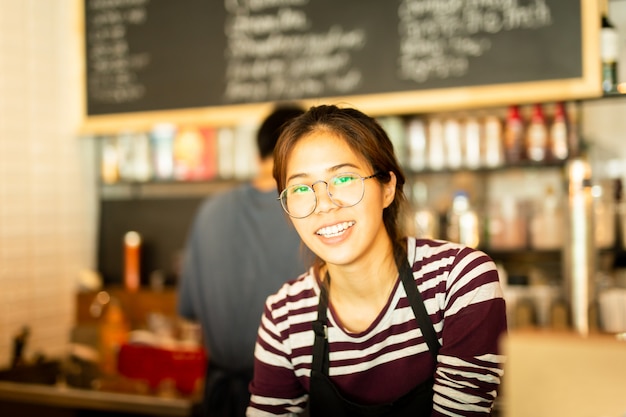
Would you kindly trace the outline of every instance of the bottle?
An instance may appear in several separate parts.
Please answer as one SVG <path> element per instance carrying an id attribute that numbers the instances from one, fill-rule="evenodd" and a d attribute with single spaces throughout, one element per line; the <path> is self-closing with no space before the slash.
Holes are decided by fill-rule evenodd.
<path id="1" fill-rule="evenodd" d="M 616 93 L 618 84 L 617 75 L 617 62 L 619 54 L 619 43 L 617 31 L 608 17 L 608 0 L 602 0 L 601 17 L 600 46 L 600 51 L 602 67 L 602 89 L 604 93 Z"/>
<path id="2" fill-rule="evenodd" d="M 530 329 L 536 327 L 537 323 L 537 317 L 536 306 L 530 298 L 522 298 L 516 302 L 514 308 L 513 324 L 516 329 Z"/>
<path id="3" fill-rule="evenodd" d="M 432 118 L 428 124 L 428 165 L 431 170 L 441 170 L 445 168 L 446 159 L 445 152 L 444 132 L 443 121 L 438 118 Z"/>
<path id="4" fill-rule="evenodd" d="M 134 178 L 136 181 L 145 182 L 149 180 L 153 177 L 153 168 L 151 152 L 151 142 L 148 134 L 144 132 L 141 132 L 134 135 L 134 149 L 135 159 Z"/>
<path id="5" fill-rule="evenodd" d="M 376 119 L 388 135 L 395 150 L 402 150 L 399 152 L 398 161 L 401 166 L 406 166 L 407 160 L 405 159 L 407 155 L 405 151 L 407 148 L 407 133 L 404 121 L 400 116 L 381 116 Z M 249 136 L 253 139 L 251 143 L 253 153 L 256 153 L 256 144 L 255 133 L 258 126 L 253 126 L 254 129 Z M 239 148 L 239 141 L 237 141 L 238 145 Z"/>
<path id="6" fill-rule="evenodd" d="M 154 177 L 158 180 L 168 180 L 173 178 L 174 172 L 174 140 L 176 133 L 176 125 L 169 123 L 159 123 L 154 126 L 150 133 L 154 171 Z"/>
<path id="7" fill-rule="evenodd" d="M 570 317 L 569 307 L 567 302 L 561 294 L 560 296 L 555 299 L 551 306 L 550 313 L 550 326 L 552 330 L 557 331 L 566 331 L 570 330 Z"/>
<path id="8" fill-rule="evenodd" d="M 407 125 L 407 135 L 409 154 L 409 160 L 408 164 L 411 170 L 415 172 L 425 170 L 427 165 L 427 147 L 426 128 L 423 119 L 417 117 L 410 120 Z"/>
<path id="9" fill-rule="evenodd" d="M 464 166 L 465 166 L 471 169 L 476 169 L 480 167 L 481 163 L 481 143 L 483 142 L 481 126 L 477 118 L 469 116 L 465 121 L 463 125 L 463 156 Z"/>
<path id="10" fill-rule="evenodd" d="M 457 191 L 454 195 L 451 208 L 448 217 L 448 223 L 447 236 L 450 241 L 463 244 L 470 247 L 475 248 L 480 244 L 479 224 L 478 217 L 475 211 L 471 208 L 468 194 L 464 191 Z"/>
<path id="11" fill-rule="evenodd" d="M 524 152 L 524 124 L 520 112 L 519 106 L 513 105 L 508 107 L 508 110 L 504 128 L 504 146 L 505 158 L 508 163 L 518 163 L 524 160 L 525 157 Z"/>
<path id="12" fill-rule="evenodd" d="M 535 162 L 543 162 L 546 158 L 548 139 L 548 131 L 543 111 L 542 105 L 538 103 L 534 104 L 531 119 L 526 134 L 526 154 L 529 160 Z"/>
<path id="13" fill-rule="evenodd" d="M 532 249 L 547 250 L 554 250 L 559 249 L 563 246 L 564 238 L 564 215 L 561 203 L 553 187 L 550 185 L 546 186 L 544 197 L 537 202 L 537 209 L 531 220 L 530 231 L 530 241 Z"/>
<path id="14" fill-rule="evenodd" d="M 571 129 L 564 102 L 557 102 L 555 108 L 552 122 L 550 126 L 549 137 L 549 155 L 552 160 L 562 161 L 568 158 L 569 152 L 569 138 Z"/>
<path id="15" fill-rule="evenodd" d="M 517 197 L 510 195 L 503 195 L 492 203 L 490 208 L 490 212 L 487 218 L 488 225 L 487 230 L 488 244 L 490 248 L 502 250 L 518 250 L 527 247 L 527 230 L 526 217 L 523 210 L 523 204 L 521 204 Z"/>
<path id="16" fill-rule="evenodd" d="M 616 213 L 616 208 L 613 190 L 609 191 L 609 187 L 607 183 L 603 181 L 598 184 L 593 185 L 592 189 L 593 201 L 594 238 L 596 249 L 607 250 L 612 249 L 615 243 L 616 223 L 617 218 Z"/>
<path id="17" fill-rule="evenodd" d="M 428 205 L 428 192 L 426 184 L 422 182 L 415 182 L 412 188 L 412 197 L 414 209 L 412 214 L 413 226 L 415 230 L 415 236 L 419 238 L 434 239 L 439 238 L 439 219 L 437 215 Z"/>
<path id="18" fill-rule="evenodd" d="M 224 127 L 217 130 L 217 171 L 219 177 L 223 179 L 232 179 L 235 175 L 235 160 L 234 158 L 236 146 L 234 129 L 230 127 Z"/>
<path id="19" fill-rule="evenodd" d="M 623 200 L 623 185 L 622 181 L 619 177 L 614 183 L 615 219 L 615 228 L 616 226 L 613 254 L 613 261 L 612 268 L 614 276 L 614 280 L 617 285 L 621 287 L 626 287 L 626 201 Z"/>
<path id="20" fill-rule="evenodd" d="M 123 344 L 127 342 L 130 328 L 127 320 L 119 300 L 115 298 L 111 298 L 103 317 L 99 328 L 100 358 L 100 363 L 102 371 L 106 374 L 115 374 L 117 371 L 117 367 L 119 350 Z"/>
<path id="21" fill-rule="evenodd" d="M 101 144 L 101 178 L 103 183 L 108 184 L 112 184 L 119 181 L 119 160 L 117 138 L 113 136 L 104 138 Z"/>
<path id="22" fill-rule="evenodd" d="M 504 163 L 503 138 L 502 125 L 501 119 L 494 115 L 487 115 L 484 120 L 484 134 L 483 139 L 485 144 L 481 145 L 482 163 L 483 165 L 490 168 L 502 166 Z"/>
<path id="23" fill-rule="evenodd" d="M 461 126 L 459 122 L 456 118 L 452 117 L 444 120 L 444 141 L 446 161 L 446 167 L 450 169 L 458 169 L 462 166 L 461 133 Z"/>
<path id="24" fill-rule="evenodd" d="M 124 236 L 124 287 L 130 292 L 135 292 L 139 289 L 140 283 L 140 253 L 142 240 L 140 234 L 135 231 L 129 231 Z"/>

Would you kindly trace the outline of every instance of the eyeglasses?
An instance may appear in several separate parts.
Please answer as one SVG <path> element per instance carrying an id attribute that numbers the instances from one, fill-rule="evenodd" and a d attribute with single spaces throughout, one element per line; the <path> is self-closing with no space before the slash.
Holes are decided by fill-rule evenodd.
<path id="1" fill-rule="evenodd" d="M 378 176 L 379 172 L 369 176 L 363 177 L 355 173 L 348 172 L 337 174 L 327 181 L 319 180 L 310 185 L 302 184 L 294 184 L 284 189 L 280 194 L 279 199 L 284 210 L 289 216 L 296 218 L 304 218 L 312 214 L 316 207 L 318 202 L 314 187 L 319 183 L 325 183 L 327 194 L 332 202 L 339 207 L 350 207 L 359 203 L 362 199 L 364 195 L 364 181 L 371 178 Z"/>

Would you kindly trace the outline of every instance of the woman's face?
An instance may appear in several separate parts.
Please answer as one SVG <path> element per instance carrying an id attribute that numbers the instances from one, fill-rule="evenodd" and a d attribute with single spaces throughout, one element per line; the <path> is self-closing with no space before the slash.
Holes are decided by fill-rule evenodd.
<path id="1" fill-rule="evenodd" d="M 390 241 L 383 222 L 382 211 L 393 201 L 396 179 L 392 172 L 392 180 L 387 184 L 381 184 L 374 178 L 364 181 L 364 198 L 357 204 L 351 207 L 340 207 L 334 204 L 328 196 L 325 184 L 320 182 L 314 186 L 317 202 L 315 210 L 310 216 L 301 219 L 292 218 L 294 226 L 305 244 L 318 256 L 329 264 L 349 266 L 373 253 L 384 253 L 389 249 Z M 315 182 L 321 180 L 328 182 L 330 178 L 340 173 L 353 172 L 365 177 L 375 174 L 364 158 L 354 152 L 343 139 L 327 131 L 315 131 L 299 140 L 292 150 L 286 165 L 286 187 L 295 184 L 311 185 Z"/>

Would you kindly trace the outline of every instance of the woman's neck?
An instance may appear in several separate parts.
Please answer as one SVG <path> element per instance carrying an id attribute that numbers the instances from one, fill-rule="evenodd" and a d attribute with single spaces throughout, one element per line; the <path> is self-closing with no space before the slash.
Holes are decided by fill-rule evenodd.
<path id="1" fill-rule="evenodd" d="M 364 262 L 357 266 L 345 267 L 330 264 L 324 272 L 329 272 L 325 277 L 330 281 L 325 283 L 329 291 L 329 301 L 345 329 L 352 332 L 360 332 L 367 329 L 380 313 L 387 303 L 398 278 L 398 271 L 393 254 L 393 250 L 389 250 L 374 261 Z"/>

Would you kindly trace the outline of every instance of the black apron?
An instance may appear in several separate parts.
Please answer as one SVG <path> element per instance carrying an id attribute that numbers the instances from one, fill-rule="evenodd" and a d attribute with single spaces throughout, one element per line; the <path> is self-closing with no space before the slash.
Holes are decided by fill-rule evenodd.
<path id="1" fill-rule="evenodd" d="M 248 386 L 252 378 L 253 373 L 252 369 L 247 370 L 235 371 L 227 369 L 209 361 L 206 374 L 204 395 L 201 415 L 204 417 L 244 417 L 250 398 Z"/>
<path id="2" fill-rule="evenodd" d="M 431 415 L 433 402 L 433 378 L 417 385 L 413 390 L 391 403 L 372 405 L 361 405 L 344 398 L 328 377 L 329 361 L 329 353 L 327 335 L 327 318 L 328 296 L 326 288 L 322 285 L 318 307 L 318 318 L 313 324 L 315 336 L 310 383 L 309 401 L 307 408 L 308 415 L 312 417 L 379 417 L 390 416 L 399 417 L 408 416 L 415 417 Z M 404 261 L 397 264 L 401 280 L 421 330 L 431 353 L 435 359 L 438 353 L 439 345 L 436 333 L 414 281 L 411 268 L 405 256 Z"/>

